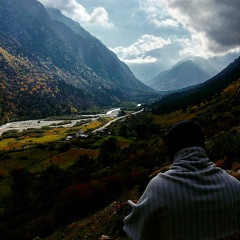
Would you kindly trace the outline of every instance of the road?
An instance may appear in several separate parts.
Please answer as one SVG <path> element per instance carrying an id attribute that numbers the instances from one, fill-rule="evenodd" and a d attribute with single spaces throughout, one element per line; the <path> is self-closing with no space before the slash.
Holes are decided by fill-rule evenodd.
<path id="1" fill-rule="evenodd" d="M 91 132 L 93 133 L 97 133 L 95 132 L 101 131 L 103 130 L 114 122 L 122 119 L 127 117 L 129 115 L 123 115 L 125 116 L 118 117 L 110 121 L 103 126 L 99 128 L 94 130 L 94 131 Z M 130 114 L 134 115 L 138 114 L 142 112 L 143 112 L 144 109 L 142 109 L 136 112 Z"/>

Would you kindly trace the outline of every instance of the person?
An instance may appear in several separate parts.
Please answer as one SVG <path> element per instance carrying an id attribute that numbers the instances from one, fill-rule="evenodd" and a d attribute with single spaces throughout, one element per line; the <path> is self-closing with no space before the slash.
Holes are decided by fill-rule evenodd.
<path id="1" fill-rule="evenodd" d="M 204 133 L 200 126 L 191 121 L 186 120 L 178 123 L 171 128 L 166 135 L 165 143 L 172 163 L 168 171 L 164 173 L 160 173 L 150 181 L 139 201 L 136 204 L 129 200 L 128 202 L 132 208 L 131 213 L 123 219 L 124 225 L 123 229 L 132 240 L 156 240 L 160 239 L 167 240 L 207 240 L 224 239 L 240 232 L 240 181 L 229 175 L 223 170 L 217 167 L 207 158 L 204 146 Z"/>

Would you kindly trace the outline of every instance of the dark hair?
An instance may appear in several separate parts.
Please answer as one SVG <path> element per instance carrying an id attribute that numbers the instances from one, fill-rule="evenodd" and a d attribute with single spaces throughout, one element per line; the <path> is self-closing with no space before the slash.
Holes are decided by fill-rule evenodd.
<path id="1" fill-rule="evenodd" d="M 165 138 L 166 147 L 167 147 L 170 158 L 172 160 L 177 152 L 185 148 L 195 146 L 203 147 L 204 149 L 204 135 L 203 131 L 199 125 L 190 121 L 186 120 L 178 123 L 171 128 L 166 135 Z"/>

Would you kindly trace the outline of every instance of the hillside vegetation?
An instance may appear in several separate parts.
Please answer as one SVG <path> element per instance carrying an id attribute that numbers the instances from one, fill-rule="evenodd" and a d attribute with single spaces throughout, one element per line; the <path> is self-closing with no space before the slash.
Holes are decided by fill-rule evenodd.
<path id="1" fill-rule="evenodd" d="M 42 239 L 100 239 L 101 235 L 106 235 L 113 239 L 128 239 L 122 230 L 122 219 L 130 210 L 125 203 L 128 199 L 137 200 L 144 190 L 151 177 L 160 171 L 164 171 L 168 168 L 169 162 L 164 140 L 164 135 L 171 126 L 181 120 L 190 119 L 202 125 L 206 136 L 206 150 L 211 160 L 239 179 L 240 151 L 240 102 L 235 93 L 237 83 L 236 80 L 219 93 L 207 101 L 202 102 L 197 105 L 191 105 L 184 109 L 161 115 L 153 115 L 149 110 L 139 115 L 129 115 L 123 120 L 114 123 L 101 135 L 95 134 L 83 139 L 74 137 L 76 131 L 83 129 L 81 125 L 70 128 L 45 128 L 38 131 L 30 129 L 21 133 L 15 131 L 5 132 L 0 142 L 1 152 L 1 165 L 0 174 L 1 178 L 0 219 L 0 239 L 6 239 L 31 240 L 38 236 Z M 69 141 L 64 141 L 64 137 L 71 134 L 74 138 Z"/>

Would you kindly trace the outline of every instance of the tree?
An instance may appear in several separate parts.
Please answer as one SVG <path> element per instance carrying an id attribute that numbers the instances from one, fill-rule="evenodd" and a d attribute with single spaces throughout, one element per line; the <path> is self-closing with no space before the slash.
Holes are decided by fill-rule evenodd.
<path id="1" fill-rule="evenodd" d="M 139 138 L 142 139 L 146 138 L 146 137 L 148 133 L 148 124 L 146 123 L 139 123 L 135 126 L 135 130 Z"/>
<path id="2" fill-rule="evenodd" d="M 70 184 L 71 180 L 71 179 L 68 173 L 62 169 L 57 165 L 51 165 L 42 173 L 36 187 L 35 191 L 38 192 L 39 198 L 38 196 L 38 201 L 42 201 L 42 205 L 47 208 L 51 206 L 53 203 L 58 193 L 65 187 Z"/>
<path id="3" fill-rule="evenodd" d="M 33 177 L 31 173 L 26 169 L 16 169 L 12 174 L 12 181 L 11 188 L 12 194 L 15 204 L 15 206 L 20 208 L 21 209 L 27 208 L 26 207 L 29 201 L 29 195 L 32 188 L 32 183 Z"/>
<path id="4" fill-rule="evenodd" d="M 72 145 L 68 142 L 63 143 L 59 148 L 59 152 L 61 153 L 66 152 L 69 150 L 70 150 L 70 145 Z"/>
<path id="5" fill-rule="evenodd" d="M 127 135 L 127 126 L 123 124 L 120 128 L 119 133 L 121 135 L 126 137 Z"/>
<path id="6" fill-rule="evenodd" d="M 117 142 L 116 138 L 112 137 L 110 137 L 110 138 L 104 141 L 101 147 L 100 152 L 99 158 L 102 165 L 105 166 L 110 165 L 110 164 L 115 162 L 116 158 L 116 153 L 118 153 L 118 148 L 116 144 Z"/>

